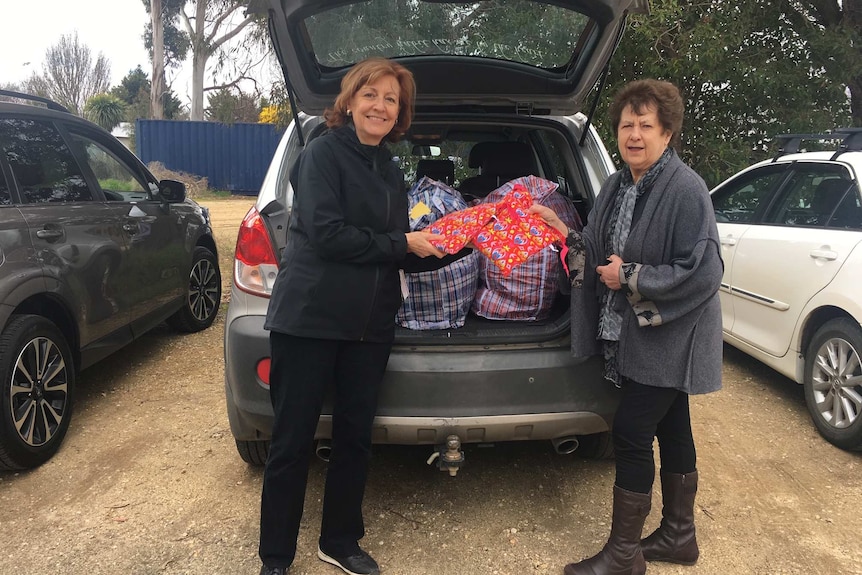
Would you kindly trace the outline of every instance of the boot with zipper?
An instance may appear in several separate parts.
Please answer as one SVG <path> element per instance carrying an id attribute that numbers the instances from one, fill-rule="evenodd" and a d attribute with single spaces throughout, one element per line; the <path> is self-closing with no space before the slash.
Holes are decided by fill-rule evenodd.
<path id="1" fill-rule="evenodd" d="M 645 560 L 667 562 L 685 565 L 693 565 L 698 560 L 699 551 L 696 539 L 694 520 L 694 503 L 698 482 L 697 471 L 686 474 L 679 474 L 660 471 L 663 502 L 662 520 L 659 527 L 650 535 L 641 541 L 641 546 Z"/>
<path id="2" fill-rule="evenodd" d="M 645 575 L 646 566 L 640 545 L 640 540 L 644 522 L 650 511 L 651 494 L 642 494 L 625 490 L 615 485 L 613 489 L 613 513 L 611 533 L 605 546 L 597 555 L 577 563 L 567 565 L 564 570 L 564 575 Z"/>

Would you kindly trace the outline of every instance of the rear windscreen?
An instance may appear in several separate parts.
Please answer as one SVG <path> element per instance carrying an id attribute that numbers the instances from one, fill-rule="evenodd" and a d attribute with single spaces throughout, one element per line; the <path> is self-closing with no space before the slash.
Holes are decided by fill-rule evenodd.
<path id="1" fill-rule="evenodd" d="M 371 56 L 393 57 L 430 55 L 469 56 L 506 60 L 549 69 L 564 67 L 575 57 L 579 40 L 591 21 L 587 16 L 567 8 L 525 0 L 501 0 L 460 3 L 425 2 L 418 0 L 373 0 L 365 2 L 338 6 L 307 18 L 303 21 L 319 65 L 334 68 L 344 67 Z"/>

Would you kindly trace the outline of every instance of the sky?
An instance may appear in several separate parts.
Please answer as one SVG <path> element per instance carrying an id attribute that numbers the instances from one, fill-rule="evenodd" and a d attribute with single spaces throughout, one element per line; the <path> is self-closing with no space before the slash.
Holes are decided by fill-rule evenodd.
<path id="1" fill-rule="evenodd" d="M 110 61 L 112 84 L 117 84 L 131 70 L 140 65 L 149 74 L 151 65 L 142 38 L 149 17 L 141 0 L 42 0 L 38 2 L 23 0 L 1 0 L 0 5 L 0 20 L 3 24 L 3 32 L 0 37 L 0 83 L 21 82 L 34 72 L 41 73 L 46 50 L 57 43 L 61 36 L 77 31 L 79 42 L 89 47 L 93 60 L 101 53 Z"/>
<path id="2" fill-rule="evenodd" d="M 57 43 L 61 37 L 77 31 L 79 42 L 89 47 L 93 61 L 102 53 L 110 62 L 112 86 L 118 85 L 123 77 L 139 65 L 149 77 L 152 71 L 142 37 L 149 17 L 141 0 L 0 0 L 0 21 L 2 28 L 0 35 L 0 85 L 23 82 L 34 72 L 41 74 L 46 50 Z M 179 100 L 188 106 L 191 83 L 191 65 L 188 61 L 180 70 L 166 69 L 167 80 Z"/>

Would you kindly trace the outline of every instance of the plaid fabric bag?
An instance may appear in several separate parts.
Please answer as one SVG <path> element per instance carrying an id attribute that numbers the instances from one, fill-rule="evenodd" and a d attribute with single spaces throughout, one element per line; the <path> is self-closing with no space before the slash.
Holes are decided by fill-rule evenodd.
<path id="1" fill-rule="evenodd" d="M 426 272 L 405 274 L 409 293 L 396 315 L 396 322 L 403 327 L 416 330 L 449 329 L 463 327 L 474 298 L 479 272 L 479 261 L 484 258 L 478 252 L 474 252 L 440 269 Z M 408 191 L 409 210 L 411 231 L 416 231 L 426 228 L 442 216 L 466 208 L 467 204 L 457 190 L 443 183 L 424 177 Z"/>
<path id="2" fill-rule="evenodd" d="M 479 283 L 472 306 L 472 312 L 487 319 L 532 321 L 547 319 L 556 297 L 561 264 L 560 257 L 553 246 L 548 246 L 533 255 L 523 263 L 514 268 L 508 277 L 486 257 L 479 261 Z M 519 184 L 527 189 L 535 202 L 553 209 L 564 223 L 571 229 L 579 231 L 582 226 L 579 218 L 571 203 L 561 194 L 557 192 L 558 184 L 535 176 L 527 176 L 510 181 L 493 191 L 483 201 L 487 203 L 498 203 Z"/>

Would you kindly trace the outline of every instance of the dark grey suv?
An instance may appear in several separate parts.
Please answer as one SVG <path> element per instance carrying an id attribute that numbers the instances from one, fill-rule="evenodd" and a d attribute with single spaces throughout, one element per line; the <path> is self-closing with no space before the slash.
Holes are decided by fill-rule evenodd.
<path id="1" fill-rule="evenodd" d="M 0 469 L 25 469 L 44 463 L 58 450 L 71 421 L 77 373 L 165 321 L 180 331 L 193 332 L 209 327 L 217 315 L 221 297 L 221 279 L 208 212 L 185 196 L 185 186 L 181 182 L 155 179 L 138 158 L 107 132 L 49 101 L 12 92 L 0 91 L 7 101 L 0 101 Z"/>
<path id="2" fill-rule="evenodd" d="M 596 96 L 594 88 L 611 58 L 628 12 L 648 10 L 646 0 L 607 0 L 552 2 L 513 0 L 443 3 L 433 0 L 376 0 L 337 3 L 320 0 L 256 0 L 251 8 L 269 15 L 271 37 L 298 110 L 274 156 L 255 205 L 243 222 L 238 238 L 230 303 L 225 324 L 226 408 L 239 453 L 246 462 L 263 464 L 273 421 L 268 391 L 269 347 L 264 320 L 293 204 L 293 190 L 287 177 L 305 143 L 325 131 L 320 114 L 337 96 L 341 79 L 352 64 L 370 55 L 394 58 L 413 72 L 417 83 L 416 116 L 408 134 L 392 148 L 406 176 L 405 190 L 425 173 L 455 186 L 466 196 L 483 196 L 507 181 L 529 174 L 552 182 L 585 220 L 603 181 L 616 168 L 584 112 Z M 561 294 L 547 317 L 530 322 L 489 319 L 470 313 L 460 328 L 423 330 L 399 328 L 382 386 L 373 438 L 376 443 L 443 445 L 451 435 L 466 444 L 524 440 L 552 440 L 558 451 L 594 456 L 609 455 L 608 432 L 619 399 L 613 386 L 602 379 L 601 359 L 571 355 L 569 299 Z M 320 452 L 326 452 L 331 430 L 331 405 L 326 405 L 317 432 Z M 437 462 L 461 461 L 457 447 L 450 452 L 439 448 Z"/>

